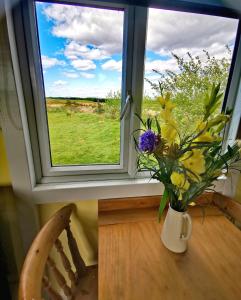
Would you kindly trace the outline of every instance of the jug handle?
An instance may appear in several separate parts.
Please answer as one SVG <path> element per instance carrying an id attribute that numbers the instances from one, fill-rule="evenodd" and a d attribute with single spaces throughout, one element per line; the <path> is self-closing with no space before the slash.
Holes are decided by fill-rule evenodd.
<path id="1" fill-rule="evenodd" d="M 192 220 L 189 214 L 188 213 L 184 213 L 186 214 L 183 214 L 183 218 L 185 222 L 186 220 L 187 224 L 187 233 L 185 237 L 184 235 L 180 238 L 183 240 L 188 240 L 190 238 L 192 231 Z"/>

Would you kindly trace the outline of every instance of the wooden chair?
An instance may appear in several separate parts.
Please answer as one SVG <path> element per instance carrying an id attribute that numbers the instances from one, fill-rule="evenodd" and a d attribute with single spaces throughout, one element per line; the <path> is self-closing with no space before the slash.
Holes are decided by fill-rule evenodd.
<path id="1" fill-rule="evenodd" d="M 41 300 L 45 299 L 42 295 L 44 290 L 47 299 L 56 300 L 68 299 L 75 300 L 97 300 L 98 296 L 97 287 L 98 287 L 97 270 L 97 266 L 86 267 L 84 262 L 79 253 L 76 242 L 70 229 L 70 216 L 75 207 L 74 203 L 64 207 L 54 214 L 48 222 L 43 227 L 38 234 L 33 242 L 24 262 L 20 280 L 19 293 L 19 300 Z M 50 256 L 50 252 L 53 247 L 55 247 L 61 259 L 64 268 L 72 285 L 68 285 L 65 278 L 60 271 Z M 71 268 L 71 264 L 65 253 L 61 242 L 59 238 L 60 234 L 66 230 L 69 249 L 71 254 L 73 264 L 75 268 L 75 272 Z M 60 288 L 60 291 L 56 291 L 50 283 L 46 274 L 46 270 L 54 276 Z"/>

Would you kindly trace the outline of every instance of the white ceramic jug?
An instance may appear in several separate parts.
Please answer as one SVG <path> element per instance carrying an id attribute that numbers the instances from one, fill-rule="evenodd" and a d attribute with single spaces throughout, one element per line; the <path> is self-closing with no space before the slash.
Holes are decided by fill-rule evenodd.
<path id="1" fill-rule="evenodd" d="M 181 253 L 186 251 L 187 247 L 187 242 L 191 235 L 192 229 L 192 221 L 190 215 L 186 212 L 180 212 L 176 211 L 169 206 L 169 207 L 163 226 L 161 235 L 161 239 L 166 248 L 176 253 Z"/>

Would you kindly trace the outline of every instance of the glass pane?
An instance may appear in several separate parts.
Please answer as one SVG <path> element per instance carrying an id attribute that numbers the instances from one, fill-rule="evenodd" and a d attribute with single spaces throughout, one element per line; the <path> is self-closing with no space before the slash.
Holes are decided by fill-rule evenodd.
<path id="1" fill-rule="evenodd" d="M 160 84 L 164 93 L 170 91 L 172 100 L 175 104 L 174 115 L 179 127 L 179 131 L 189 133 L 200 119 L 203 113 L 203 103 L 205 94 L 209 91 L 213 83 L 221 83 L 221 90 L 224 96 L 227 83 L 238 24 L 238 20 L 222 17 L 149 8 L 145 69 L 144 97 L 143 101 L 142 114 L 144 118 L 148 115 L 158 115 L 160 108 L 160 103 L 155 100 L 160 93 Z"/>
<path id="2" fill-rule="evenodd" d="M 124 11 L 56 3 L 36 2 L 36 10 L 44 85 L 45 89 L 47 114 L 52 164 L 53 166 L 66 165 L 114 164 L 119 164 L 120 160 L 120 121 L 119 123 L 121 100 L 122 58 Z"/>

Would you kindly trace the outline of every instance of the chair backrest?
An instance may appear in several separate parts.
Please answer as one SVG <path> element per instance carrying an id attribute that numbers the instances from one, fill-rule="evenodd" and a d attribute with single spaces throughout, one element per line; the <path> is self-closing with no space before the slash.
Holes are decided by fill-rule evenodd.
<path id="1" fill-rule="evenodd" d="M 51 218 L 42 228 L 34 240 L 24 262 L 20 279 L 19 292 L 19 300 L 42 300 L 42 289 L 44 289 L 50 299 L 57 300 L 62 299 L 61 295 L 52 287 L 47 276 L 45 274 L 46 265 L 55 277 L 57 282 L 65 295 L 67 299 L 72 299 L 72 291 L 74 286 L 77 285 L 80 278 L 86 274 L 86 267 L 84 262 L 79 253 L 77 245 L 70 229 L 70 216 L 75 207 L 74 203 L 64 207 L 54 214 Z M 64 277 L 53 261 L 50 256 L 50 252 L 53 247 L 55 247 L 60 256 L 63 266 L 67 273 L 71 283 L 71 287 L 68 286 Z M 71 264 L 64 251 L 61 241 L 59 240 L 59 236 L 64 231 L 66 231 L 69 248 L 74 266 L 75 266 L 76 272 L 71 269 Z"/>

